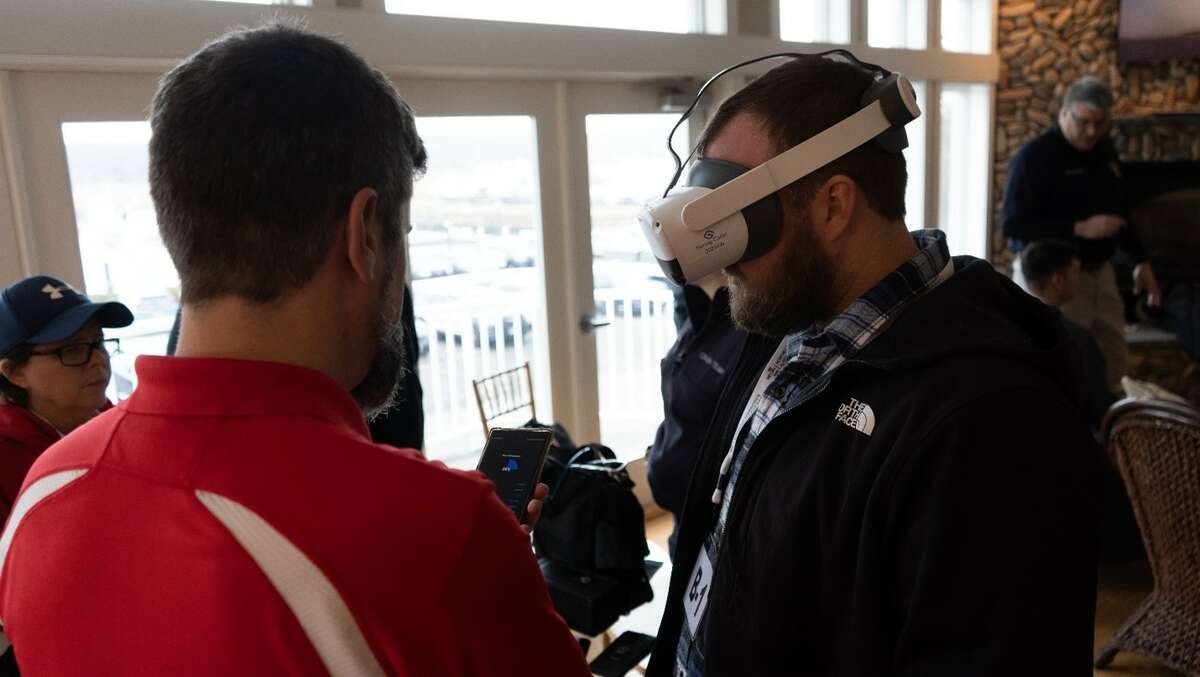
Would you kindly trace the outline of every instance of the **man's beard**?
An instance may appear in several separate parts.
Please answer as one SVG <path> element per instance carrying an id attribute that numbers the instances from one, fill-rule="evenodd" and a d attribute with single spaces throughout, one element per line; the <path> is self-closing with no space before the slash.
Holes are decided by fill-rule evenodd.
<path id="1" fill-rule="evenodd" d="M 363 410 L 368 420 L 373 420 L 390 409 L 398 396 L 405 366 L 403 326 L 400 317 L 402 313 L 393 314 L 390 309 L 395 307 L 394 294 L 391 281 L 395 271 L 393 267 L 384 278 L 385 297 L 382 301 L 375 328 L 376 340 L 376 352 L 362 381 L 351 390 L 351 394 Z"/>
<path id="2" fill-rule="evenodd" d="M 812 224 L 805 219 L 780 245 L 783 249 L 778 268 L 770 273 L 770 278 L 757 289 L 747 289 L 743 280 L 733 280 L 730 286 L 730 312 L 735 324 L 748 332 L 770 336 L 783 336 L 831 319 L 835 310 L 836 296 L 832 263 L 822 251 L 814 233 Z"/>

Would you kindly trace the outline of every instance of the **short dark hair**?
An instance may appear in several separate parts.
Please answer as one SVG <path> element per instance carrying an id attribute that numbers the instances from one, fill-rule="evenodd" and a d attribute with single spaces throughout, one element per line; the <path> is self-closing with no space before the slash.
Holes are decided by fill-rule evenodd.
<path id="1" fill-rule="evenodd" d="M 1020 256 L 1021 270 L 1028 284 L 1036 289 L 1044 286 L 1054 274 L 1062 271 L 1070 265 L 1072 259 L 1077 258 L 1078 254 L 1076 247 L 1066 241 L 1050 239 L 1037 241 L 1026 245 L 1022 250 Z"/>
<path id="2" fill-rule="evenodd" d="M 336 229 L 355 193 L 366 186 L 376 189 L 385 245 L 392 248 L 400 241 L 402 208 L 411 197 L 414 175 L 424 170 L 426 155 L 412 112 L 387 78 L 347 47 L 293 22 L 274 22 L 255 28 L 235 30 L 209 43 L 162 77 L 151 107 L 150 184 L 162 237 L 180 275 L 183 302 L 196 303 L 229 294 L 265 303 L 307 283 L 330 252 Z"/>
<path id="3" fill-rule="evenodd" d="M 1112 89 L 1105 82 L 1094 76 L 1085 76 L 1072 83 L 1065 93 L 1063 101 L 1063 108 L 1067 108 L 1075 103 L 1083 103 L 1102 110 L 1107 111 L 1112 107 L 1114 100 Z"/>
<path id="4" fill-rule="evenodd" d="M 9 404 L 28 409 L 29 405 L 29 395 L 27 390 L 9 381 L 4 375 L 0 373 L 0 396 Z M 33 345 L 23 342 L 4 355 L 0 359 L 8 359 L 19 365 L 28 361 L 33 356 Z"/>
<path id="5" fill-rule="evenodd" d="M 796 58 L 765 73 L 723 102 L 701 136 L 700 145 L 701 152 L 732 118 L 742 113 L 750 113 L 761 120 L 779 152 L 805 141 L 860 109 L 862 96 L 872 81 L 872 74 L 864 68 L 848 63 L 813 55 Z M 902 154 L 887 152 L 874 143 L 867 143 L 784 189 L 799 205 L 807 202 L 820 184 L 839 173 L 854 179 L 870 207 L 888 219 L 899 219 L 905 216 L 906 163 Z"/>

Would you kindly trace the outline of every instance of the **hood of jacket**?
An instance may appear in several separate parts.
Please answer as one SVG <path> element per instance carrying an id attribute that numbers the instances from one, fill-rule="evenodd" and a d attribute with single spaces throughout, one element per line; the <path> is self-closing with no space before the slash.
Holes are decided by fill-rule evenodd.
<path id="1" fill-rule="evenodd" d="M 1081 358 L 1054 309 L 1027 293 L 1007 278 L 999 274 L 985 261 L 966 256 L 954 258 L 955 274 L 910 304 L 885 331 L 869 343 L 855 359 L 896 373 L 917 372 L 931 365 L 960 356 L 990 356 L 1002 363 L 1010 363 L 1022 373 L 1032 369 L 1061 389 L 1069 401 L 1082 405 L 1084 399 Z"/>

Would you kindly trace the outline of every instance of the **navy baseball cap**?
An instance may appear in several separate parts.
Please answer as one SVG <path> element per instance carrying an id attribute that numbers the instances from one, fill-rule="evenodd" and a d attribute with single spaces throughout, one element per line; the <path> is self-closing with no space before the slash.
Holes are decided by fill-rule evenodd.
<path id="1" fill-rule="evenodd" d="M 73 336 L 95 318 L 101 327 L 112 328 L 129 326 L 133 321 L 133 315 L 126 306 L 118 302 L 94 303 L 87 297 L 60 280 L 47 276 L 34 276 L 10 285 L 0 293 L 0 358 L 23 343 L 41 344 L 61 341 Z"/>

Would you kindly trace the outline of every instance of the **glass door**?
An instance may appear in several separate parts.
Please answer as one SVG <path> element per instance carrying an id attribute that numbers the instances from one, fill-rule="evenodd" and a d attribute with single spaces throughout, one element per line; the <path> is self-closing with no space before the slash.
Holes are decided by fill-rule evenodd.
<path id="1" fill-rule="evenodd" d="M 179 304 L 179 278 L 160 237 L 148 182 L 148 147 L 151 130 L 148 121 L 67 122 L 62 125 L 62 137 L 68 165 L 85 289 L 94 301 L 120 301 L 130 308 L 136 318 L 130 327 L 106 330 L 107 336 L 121 338 L 121 353 L 113 356 L 109 396 L 114 402 L 129 396 L 137 382 L 133 363 L 139 354 L 164 355 Z"/>
<path id="2" fill-rule="evenodd" d="M 660 388 L 660 362 L 676 337 L 674 287 L 668 282 L 648 248 L 637 221 L 638 213 L 646 201 L 660 196 L 675 168 L 664 146 L 667 135 L 678 119 L 678 113 L 642 113 L 638 114 L 591 114 L 586 116 L 594 321 L 603 326 L 596 331 L 596 359 L 601 440 L 621 455 L 640 457 L 651 443 L 664 414 Z M 674 137 L 685 142 L 689 138 L 685 124 Z"/>
<path id="3" fill-rule="evenodd" d="M 416 124 L 429 154 L 427 173 L 415 185 L 411 211 L 412 230 L 408 242 L 409 270 L 420 353 L 418 372 L 424 393 L 426 454 L 452 464 L 473 467 L 484 438 L 471 382 L 529 362 L 535 377 L 548 369 L 537 348 L 545 333 L 539 242 L 537 151 L 534 120 L 529 116 L 474 116 L 419 117 Z M 529 411 L 515 412 L 509 425 L 522 425 L 529 417 Z"/>

